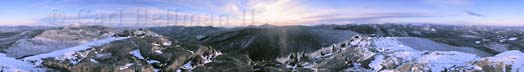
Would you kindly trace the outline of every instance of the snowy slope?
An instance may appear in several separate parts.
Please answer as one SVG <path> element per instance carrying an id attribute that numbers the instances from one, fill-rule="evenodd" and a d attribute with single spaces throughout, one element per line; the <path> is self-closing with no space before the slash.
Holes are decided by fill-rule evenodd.
<path id="1" fill-rule="evenodd" d="M 111 38 L 107 38 L 91 42 L 77 46 L 73 47 L 55 51 L 49 53 L 41 54 L 24 58 L 22 60 L 18 60 L 14 58 L 10 57 L 8 57 L 4 54 L 1 54 L 0 52 L 0 71 L 15 72 L 27 72 L 44 71 L 45 69 L 40 68 L 36 67 L 41 63 L 41 60 L 39 59 L 53 57 L 58 57 L 64 59 L 69 59 L 74 58 L 76 57 L 72 56 L 74 53 L 78 51 L 88 49 L 93 47 L 91 46 L 98 46 L 102 45 L 118 40 L 127 39 L 127 37 L 119 37 L 117 38 L 113 37 L 109 37 Z M 36 63 L 32 64 L 28 61 L 36 61 Z"/>
<path id="2" fill-rule="evenodd" d="M 35 67 L 37 66 L 31 64 L 27 62 L 21 61 L 14 58 L 8 57 L 4 54 L 0 53 L 0 71 L 13 72 L 30 72 L 39 71 L 43 71 L 43 69 L 39 69 Z"/>
<path id="3" fill-rule="evenodd" d="M 430 54 L 426 54 L 416 60 L 416 63 L 425 64 L 429 64 L 427 65 L 431 70 L 433 72 L 438 72 L 443 71 L 447 68 L 450 68 L 455 66 L 459 66 L 468 65 L 468 62 L 481 58 L 473 54 L 468 53 L 453 51 L 435 51 L 433 52 L 428 53 Z"/>
<path id="4" fill-rule="evenodd" d="M 471 50 L 474 48 L 460 47 L 455 47 L 443 44 L 439 44 L 429 40 L 417 38 L 403 37 L 383 37 L 381 38 L 377 38 L 372 41 L 373 46 L 370 50 L 377 52 L 374 58 L 369 65 L 373 70 L 378 71 L 382 70 L 387 64 L 391 64 L 392 62 L 397 65 L 404 65 L 406 64 L 415 66 L 407 68 L 420 68 L 424 71 L 428 70 L 432 72 L 438 72 L 446 70 L 458 69 L 458 70 L 462 69 L 474 71 L 477 70 L 483 70 L 479 66 L 475 66 L 473 63 L 480 61 L 488 61 L 492 63 L 492 66 L 496 66 L 497 62 L 501 62 L 507 66 L 511 66 L 511 72 L 520 71 L 524 71 L 524 53 L 516 50 L 503 52 L 492 57 L 481 58 L 487 55 L 483 52 L 478 52 L 478 50 Z M 390 59 L 389 61 L 385 59 Z"/>
<path id="5" fill-rule="evenodd" d="M 90 42 L 108 37 L 110 37 L 114 34 L 112 30 L 111 29 L 106 27 L 92 26 L 84 26 L 80 27 L 74 26 L 70 26 L 72 27 L 62 27 L 62 28 L 46 30 L 33 37 L 28 39 L 24 39 L 16 40 L 15 43 L 10 46 L 5 50 L 5 54 L 10 57 L 20 58 L 24 57 L 29 56 L 46 53 L 54 51 L 72 47 L 80 45 L 85 43 Z"/>
<path id="6" fill-rule="evenodd" d="M 421 68 L 424 70 L 429 70 L 432 72 L 438 72 L 451 69 L 450 68 L 464 67 L 468 67 L 473 70 L 480 70 L 475 68 L 471 62 L 481 59 L 481 57 L 477 54 L 472 53 L 466 49 L 452 49 L 455 48 L 461 48 L 459 47 L 455 47 L 442 44 L 438 44 L 431 41 L 422 39 L 406 37 L 383 37 L 379 38 L 375 38 L 371 41 L 373 46 L 369 50 L 373 51 L 377 53 L 369 65 L 372 70 L 378 71 L 382 70 L 387 66 L 391 66 L 391 64 L 397 65 L 414 64 L 422 64 L 423 66 L 408 67 L 411 68 Z M 494 57 L 488 59 L 495 62 L 503 62 L 509 65 L 511 65 L 518 69 L 523 68 L 524 54 L 518 51 L 513 51 L 515 52 L 502 53 Z M 412 40 L 414 42 L 408 42 Z M 434 48 L 428 48 L 432 46 Z"/>
<path id="7" fill-rule="evenodd" d="M 524 53 L 521 52 L 516 50 L 510 50 L 512 51 L 508 51 L 495 55 L 497 56 L 485 58 L 486 59 L 489 61 L 494 62 L 501 62 L 507 65 L 511 65 L 512 71 L 524 71 Z"/>
<path id="8" fill-rule="evenodd" d="M 403 44 L 402 42 L 398 40 L 400 38 L 396 37 L 384 37 L 386 38 L 381 38 L 377 39 L 374 41 L 373 42 L 373 43 L 377 49 L 377 50 L 382 51 L 392 51 L 390 52 L 397 51 L 417 51 L 417 50 L 408 46 Z"/>
<path id="9" fill-rule="evenodd" d="M 60 50 L 55 51 L 43 54 L 41 54 L 33 56 L 23 58 L 23 60 L 31 61 L 35 61 L 40 62 L 40 59 L 44 58 L 55 57 L 60 57 L 57 59 L 70 59 L 77 58 L 72 55 L 78 51 L 85 50 L 93 47 L 94 46 L 99 46 L 110 43 L 110 42 L 120 40 L 126 39 L 129 37 L 109 37 L 111 38 L 107 38 L 90 42 L 77 46 L 69 48 L 67 48 Z M 40 63 L 35 63 L 38 64 Z"/>
<path id="10" fill-rule="evenodd" d="M 424 48 L 415 48 L 411 47 L 400 41 L 398 40 L 401 39 L 406 39 L 403 37 L 386 37 L 382 38 L 374 39 L 373 44 L 375 46 L 372 50 L 374 50 L 378 51 L 378 55 L 375 56 L 374 60 L 370 63 L 370 67 L 377 71 L 382 69 L 385 64 L 392 63 L 390 62 L 393 61 L 397 65 L 401 65 L 405 63 L 411 62 L 419 64 L 427 64 L 427 67 L 433 72 L 439 72 L 445 70 L 445 68 L 450 68 L 454 66 L 465 64 L 466 64 L 470 61 L 481 58 L 477 56 L 478 55 L 463 52 L 455 51 L 447 51 L 429 50 L 424 50 Z M 385 57 L 389 57 L 394 60 L 389 60 L 391 61 L 389 62 L 387 62 Z M 423 45 L 427 43 L 428 42 L 422 42 L 418 45 Z"/>
<path id="11" fill-rule="evenodd" d="M 436 42 L 429 39 L 424 38 L 412 37 L 395 37 L 396 39 L 402 43 L 402 45 L 405 45 L 417 50 L 422 51 L 456 51 L 470 53 L 475 54 L 482 57 L 491 56 L 491 54 L 487 53 L 487 52 L 470 47 L 461 47 L 453 46 L 442 43 Z"/>

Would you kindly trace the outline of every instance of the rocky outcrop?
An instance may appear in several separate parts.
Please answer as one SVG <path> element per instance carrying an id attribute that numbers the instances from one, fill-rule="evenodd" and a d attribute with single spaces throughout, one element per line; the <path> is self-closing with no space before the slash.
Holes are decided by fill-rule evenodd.
<path id="1" fill-rule="evenodd" d="M 109 72 L 118 71 L 135 71 L 142 72 L 165 71 L 169 72 L 176 71 L 189 71 L 199 66 L 203 66 L 206 64 L 214 61 L 216 57 L 221 55 L 222 53 L 219 51 L 209 47 L 193 44 L 188 44 L 180 43 L 176 41 L 171 41 L 168 39 L 153 32 L 147 30 L 141 29 L 136 30 L 130 30 L 114 35 L 120 37 L 131 37 L 125 40 L 115 41 L 105 45 L 74 53 L 75 58 L 45 58 L 42 64 L 46 67 L 62 71 L 68 71 L 91 72 L 93 71 L 98 72 L 111 71 Z"/>
<path id="2" fill-rule="evenodd" d="M 337 71 L 363 71 L 367 72 L 374 71 L 383 71 L 416 72 L 421 71 L 425 72 L 429 71 L 433 72 L 444 71 L 522 71 L 524 63 L 524 53 L 517 51 L 509 51 L 498 54 L 492 57 L 483 57 L 478 54 L 472 53 L 468 51 L 458 50 L 436 50 L 431 48 L 427 49 L 421 48 L 412 48 L 415 47 L 419 47 L 422 45 L 414 46 L 404 45 L 403 42 L 398 40 L 394 37 L 373 37 L 355 36 L 346 42 L 338 43 L 328 47 L 325 47 L 317 51 L 310 53 L 297 53 L 289 55 L 289 56 L 276 59 L 280 64 L 286 65 L 285 69 L 280 68 L 280 70 L 289 70 L 294 71 L 308 69 L 315 71 L 330 71 L 328 72 Z M 438 48 L 443 46 L 434 46 Z M 279 65 L 274 67 L 278 69 Z M 422 42 L 424 44 L 428 43 Z"/>
<path id="3" fill-rule="evenodd" d="M 122 40 L 120 41 L 116 41 L 106 45 L 78 52 L 74 53 L 75 58 L 66 59 L 62 58 L 48 58 L 44 59 L 42 65 L 43 65 L 52 69 L 56 69 L 62 71 L 67 71 L 90 72 L 104 72 L 125 71 L 129 71 L 152 72 L 153 68 L 154 67 L 150 65 L 145 61 L 140 59 L 130 54 L 135 48 L 129 40 Z"/>
<path id="4" fill-rule="evenodd" d="M 126 30 L 122 32 L 115 35 L 115 36 L 124 37 L 129 37 L 127 36 L 132 37 L 137 37 L 141 38 L 146 37 L 164 37 L 154 32 L 148 30 L 142 29 L 137 29 L 135 30 Z"/>
<path id="5" fill-rule="evenodd" d="M 250 72 L 255 71 L 254 67 L 253 67 L 251 59 L 246 55 L 242 54 L 223 54 L 225 55 L 220 55 L 216 57 L 214 61 L 207 63 L 202 66 L 199 66 L 193 69 L 192 71 L 197 72 Z"/>

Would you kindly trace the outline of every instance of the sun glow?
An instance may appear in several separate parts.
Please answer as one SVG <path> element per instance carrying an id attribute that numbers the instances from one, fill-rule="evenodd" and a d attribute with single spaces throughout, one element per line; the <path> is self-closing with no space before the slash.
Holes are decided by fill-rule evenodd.
<path id="1" fill-rule="evenodd" d="M 277 1 L 270 2 L 266 2 L 258 3 L 252 6 L 252 8 L 255 13 L 254 13 L 256 21 L 254 21 L 258 24 L 264 24 L 283 25 L 287 25 L 298 24 L 303 22 L 307 22 L 307 19 L 304 19 L 309 15 L 305 12 L 309 12 L 308 11 L 299 5 L 295 4 L 296 3 L 291 1 L 293 0 L 275 0 Z"/>

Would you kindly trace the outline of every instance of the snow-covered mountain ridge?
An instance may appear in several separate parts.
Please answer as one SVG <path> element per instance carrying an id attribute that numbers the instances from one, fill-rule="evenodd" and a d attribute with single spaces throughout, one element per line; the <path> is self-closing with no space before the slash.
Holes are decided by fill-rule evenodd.
<path id="1" fill-rule="evenodd" d="M 40 54 L 33 56 L 26 57 L 22 59 L 16 59 L 11 57 L 7 57 L 5 54 L 1 54 L 0 52 L 0 59 L 3 61 L 0 61 L 0 67 L 5 68 L 6 71 L 17 71 L 28 72 L 41 71 L 45 71 L 45 69 L 37 66 L 41 66 L 41 64 L 44 58 L 51 58 L 66 59 L 70 59 L 75 57 L 72 55 L 78 51 L 85 50 L 93 47 L 94 46 L 98 46 L 110 43 L 110 42 L 119 40 L 126 39 L 126 37 L 108 37 L 110 38 L 100 39 L 102 40 L 97 40 L 83 44 L 77 46 L 54 51 L 48 53 Z"/>
<path id="2" fill-rule="evenodd" d="M 114 34 L 115 31 L 110 28 L 106 27 L 98 26 L 70 26 L 68 27 L 64 27 L 56 29 L 45 30 L 45 31 L 39 34 L 34 37 L 27 39 L 22 39 L 18 40 L 12 45 L 5 50 L 6 51 L 6 55 L 11 57 L 20 58 L 27 56 L 35 55 L 50 52 L 55 50 L 59 50 L 65 48 L 67 48 L 79 45 L 100 39 L 109 37 Z"/>
<path id="3" fill-rule="evenodd" d="M 503 52 L 494 56 L 483 57 L 483 53 L 474 51 L 464 50 L 458 50 L 427 48 L 413 48 L 416 47 L 444 47 L 436 45 L 422 46 L 412 46 L 404 44 L 400 39 L 405 39 L 410 37 L 369 37 L 355 36 L 346 42 L 335 44 L 333 46 L 322 48 L 322 49 L 312 53 L 303 53 L 295 54 L 279 59 L 282 62 L 289 65 L 291 69 L 296 69 L 297 66 L 311 69 L 317 71 L 337 71 L 337 69 L 343 69 L 343 71 L 374 71 L 413 72 L 422 71 L 426 72 L 428 71 L 432 72 L 451 71 L 508 71 L 515 72 L 524 71 L 524 53 L 514 50 Z M 419 44 L 423 45 L 428 44 L 428 42 L 422 42 Z M 418 38 L 410 38 L 414 40 Z M 337 65 L 335 66 L 329 66 L 331 65 Z"/>

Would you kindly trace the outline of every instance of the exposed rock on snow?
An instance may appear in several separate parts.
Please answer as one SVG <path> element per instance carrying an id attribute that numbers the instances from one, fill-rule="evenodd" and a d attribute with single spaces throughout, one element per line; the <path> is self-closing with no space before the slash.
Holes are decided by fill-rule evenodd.
<path id="1" fill-rule="evenodd" d="M 87 50 L 77 51 L 70 57 L 72 58 L 65 57 L 45 58 L 43 64 L 44 66 L 49 67 L 53 69 L 57 69 L 61 71 L 107 71 L 175 71 L 179 70 L 186 71 L 190 71 L 195 68 L 214 61 L 216 57 L 222 54 L 220 51 L 205 46 L 189 44 L 179 44 L 183 46 L 175 46 L 179 43 L 173 43 L 168 39 L 162 36 L 153 36 L 159 34 L 145 30 L 128 30 L 123 33 L 130 32 L 134 34 L 128 34 L 128 36 L 120 36 L 116 35 L 116 37 L 121 38 L 127 38 L 120 40 L 111 42 L 111 43 L 100 46 L 91 47 L 91 48 Z M 140 31 L 137 35 L 134 31 Z M 27 58 L 33 58 L 32 56 Z"/>
<path id="2" fill-rule="evenodd" d="M 111 41 L 104 42 L 105 44 L 98 45 L 94 46 L 84 47 L 87 49 L 78 50 L 74 50 L 72 54 L 65 53 L 69 55 L 49 58 L 45 58 L 43 61 L 43 66 L 62 71 L 73 71 L 98 72 L 103 71 L 101 72 L 108 71 L 125 71 L 123 72 L 130 71 L 151 72 L 155 70 L 151 63 L 146 61 L 155 61 L 153 60 L 147 60 L 149 57 L 142 55 L 144 50 L 140 50 L 140 47 L 146 47 L 151 48 L 153 42 L 141 43 L 136 43 L 137 40 L 142 39 L 137 37 L 131 36 L 127 36 L 123 37 L 115 37 L 120 39 L 118 39 Z M 152 39 L 156 39 L 150 41 L 161 41 L 154 38 Z M 26 57 L 29 58 L 33 59 L 33 57 Z M 96 42 L 98 41 L 93 41 Z M 46 54 L 41 54 L 44 55 Z M 43 56 L 46 57 L 48 56 Z"/>
<path id="3" fill-rule="evenodd" d="M 491 69 L 505 69 L 503 70 L 494 70 L 497 71 L 521 71 L 523 59 L 522 61 L 521 51 L 513 51 L 502 53 L 494 57 L 482 58 L 480 56 L 488 56 L 487 53 L 477 52 L 478 50 L 471 50 L 475 48 L 457 47 L 437 43 L 430 40 L 417 38 L 401 37 L 381 37 L 377 38 L 373 37 L 354 37 L 346 42 L 331 45 L 333 46 L 323 48 L 317 51 L 301 57 L 299 58 L 279 58 L 279 62 L 287 62 L 284 64 L 288 64 L 290 69 L 294 70 L 306 67 L 298 65 L 294 65 L 298 63 L 310 63 L 314 66 L 309 68 L 318 71 L 398 71 L 402 72 L 409 71 L 429 71 L 433 72 L 448 71 L 488 71 Z M 511 68 L 505 67 L 510 66 Z M 313 59 L 306 59 L 311 58 Z"/>
<path id="4" fill-rule="evenodd" d="M 524 53 L 514 50 L 510 50 L 512 51 L 507 51 L 496 55 L 493 57 L 489 57 L 480 59 L 474 62 L 473 64 L 482 68 L 482 70 L 491 71 L 500 71 L 515 72 L 524 71 Z"/>
<path id="5" fill-rule="evenodd" d="M 411 68 L 423 69 L 424 71 L 428 71 L 425 69 L 428 69 L 433 72 L 437 72 L 449 70 L 453 69 L 455 67 L 472 67 L 472 65 L 468 64 L 469 62 L 480 58 L 481 57 L 475 56 L 477 55 L 462 52 L 450 51 L 433 51 L 435 52 L 426 53 L 420 57 L 414 62 L 412 63 L 417 64 L 421 64 L 421 66 L 419 67 L 415 66 Z M 405 65 L 409 65 L 409 62 L 408 64 Z"/>
<path id="6" fill-rule="evenodd" d="M 208 63 L 202 66 L 198 66 L 193 69 L 192 71 L 195 72 L 205 72 L 209 71 L 226 72 L 249 72 L 254 70 L 254 67 L 249 64 L 251 64 L 251 60 L 247 55 L 237 54 L 224 54 L 216 57 L 213 62 Z"/>
<path id="7" fill-rule="evenodd" d="M 122 32 L 115 35 L 116 36 L 125 37 L 129 36 L 136 37 L 144 38 L 142 37 L 164 37 L 154 32 L 148 30 L 142 29 L 137 29 L 135 30 L 126 30 Z"/>

